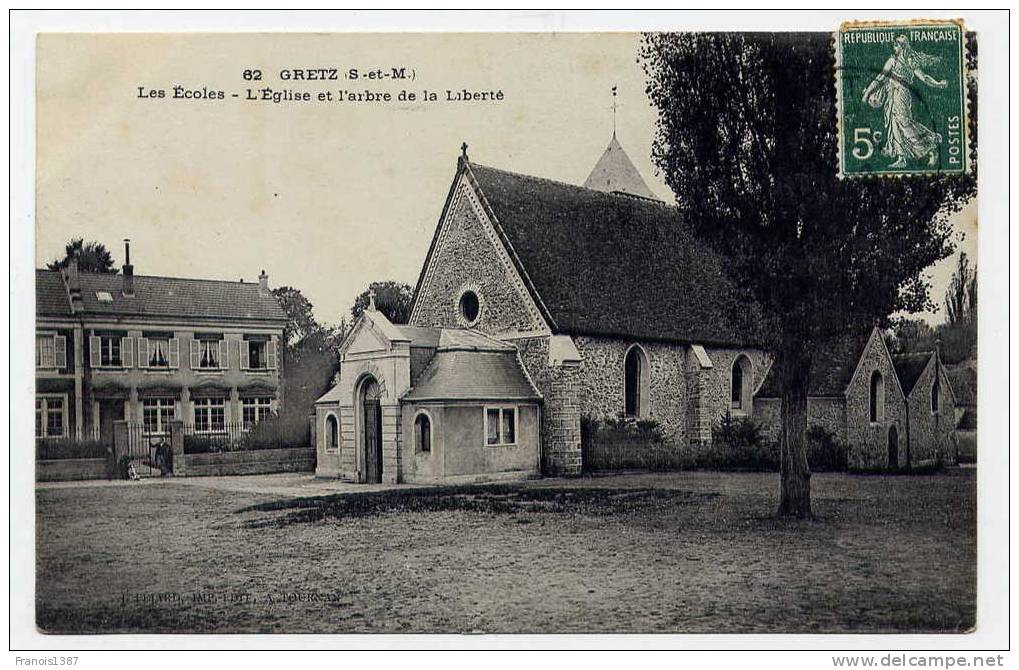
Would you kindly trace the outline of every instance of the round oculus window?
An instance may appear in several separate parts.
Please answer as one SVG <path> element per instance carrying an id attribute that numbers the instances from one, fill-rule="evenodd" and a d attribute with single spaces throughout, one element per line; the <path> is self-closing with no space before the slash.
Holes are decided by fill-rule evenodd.
<path id="1" fill-rule="evenodd" d="M 474 291 L 468 290 L 463 292 L 459 300 L 459 308 L 461 316 L 469 323 L 475 322 L 479 316 L 480 308 L 480 304 L 478 295 Z"/>

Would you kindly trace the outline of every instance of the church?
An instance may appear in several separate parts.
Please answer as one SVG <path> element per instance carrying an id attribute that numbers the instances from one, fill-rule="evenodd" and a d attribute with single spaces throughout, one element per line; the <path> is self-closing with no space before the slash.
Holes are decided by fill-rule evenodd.
<path id="1" fill-rule="evenodd" d="M 712 424 L 723 414 L 751 415 L 755 393 L 767 376 L 771 358 L 738 325 L 741 306 L 717 256 L 687 228 L 676 208 L 656 199 L 614 135 L 583 187 L 473 163 L 463 147 L 435 233 L 418 279 L 408 325 L 395 325 L 371 307 L 356 321 L 341 347 L 341 371 L 337 384 L 316 402 L 317 475 L 361 482 L 466 482 L 581 473 L 581 416 L 655 420 L 671 443 L 696 445 L 710 442 Z"/>
<path id="2" fill-rule="evenodd" d="M 656 198 L 614 135 L 583 187 L 473 163 L 464 147 L 417 284 L 408 325 L 395 325 L 370 305 L 342 343 L 339 382 L 316 403 L 317 474 L 359 482 L 472 482 L 582 473 L 581 418 L 653 420 L 668 444 L 696 450 L 710 443 L 712 426 L 723 416 L 750 417 L 770 439 L 778 439 L 782 403 L 771 356 L 755 342 L 752 307 L 740 301 L 719 257 L 691 231 L 677 208 Z M 926 464 L 955 462 L 955 400 L 938 352 L 892 357 L 877 328 L 831 347 L 827 357 L 814 362 L 808 406 L 808 424 L 824 428 L 846 446 L 851 470 L 900 470 Z"/>

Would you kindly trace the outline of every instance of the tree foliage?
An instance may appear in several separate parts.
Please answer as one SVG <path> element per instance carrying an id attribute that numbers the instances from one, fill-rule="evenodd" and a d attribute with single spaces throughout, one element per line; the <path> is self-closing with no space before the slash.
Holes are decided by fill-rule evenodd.
<path id="1" fill-rule="evenodd" d="M 969 260 L 964 252 L 960 252 L 957 265 L 945 297 L 947 323 L 952 324 L 976 320 L 977 310 L 977 275 L 975 266 L 970 269 Z"/>
<path id="2" fill-rule="evenodd" d="M 329 389 L 332 381 L 339 369 L 339 359 L 336 340 L 328 329 L 322 328 L 307 335 L 287 349 L 288 353 L 281 380 L 284 400 L 280 417 L 285 432 L 293 442 L 306 441 L 309 429 L 309 418 L 314 412 L 314 402 Z"/>
<path id="3" fill-rule="evenodd" d="M 357 297 L 351 309 L 351 315 L 355 319 L 361 314 L 368 305 L 370 293 L 374 292 L 374 299 L 377 310 L 381 312 L 394 324 L 406 324 L 409 320 L 414 288 L 408 284 L 388 280 L 373 282 Z"/>
<path id="4" fill-rule="evenodd" d="M 300 290 L 289 286 L 283 286 L 272 289 L 272 293 L 287 317 L 287 324 L 285 328 L 285 340 L 288 345 L 294 345 L 310 335 L 319 331 L 322 327 L 314 317 L 312 303 L 302 294 Z"/>
<path id="5" fill-rule="evenodd" d="M 647 93 L 659 116 L 651 155 L 691 226 L 721 252 L 739 288 L 764 311 L 759 339 L 771 349 L 783 390 L 783 434 L 782 514 L 809 515 L 809 471 L 806 465 L 806 395 L 811 363 L 834 337 L 886 321 L 890 313 L 918 311 L 932 307 L 923 270 L 953 252 L 950 217 L 975 193 L 975 177 L 938 176 L 895 179 L 838 179 L 834 62 L 830 34 L 728 33 L 646 34 L 639 54 L 648 78 Z"/>
<path id="6" fill-rule="evenodd" d="M 298 444 L 307 441 L 310 429 L 309 417 L 314 411 L 314 401 L 327 391 L 339 368 L 338 348 L 345 330 L 345 322 L 338 327 L 326 326 L 315 319 L 312 304 L 298 289 L 288 286 L 273 288 L 273 293 L 288 319 L 284 331 L 283 354 L 284 363 L 281 381 L 283 401 L 278 419 L 287 443 Z"/>
<path id="7" fill-rule="evenodd" d="M 95 241 L 85 242 L 83 238 L 77 237 L 70 240 L 65 246 L 65 253 L 62 258 L 56 259 L 47 264 L 48 270 L 59 270 L 67 267 L 72 258 L 78 258 L 78 269 L 83 272 L 116 274 L 119 270 L 115 266 L 115 262 L 110 252 L 102 243 Z"/>

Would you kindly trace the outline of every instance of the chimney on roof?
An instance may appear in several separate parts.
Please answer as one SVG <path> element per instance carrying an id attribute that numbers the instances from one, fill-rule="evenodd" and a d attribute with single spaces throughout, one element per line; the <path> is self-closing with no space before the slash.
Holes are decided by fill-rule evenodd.
<path id="1" fill-rule="evenodd" d="M 134 297 L 134 283 L 133 266 L 130 262 L 130 239 L 124 238 L 125 248 L 125 262 L 122 268 L 123 276 L 123 295 L 126 297 Z"/>
<path id="2" fill-rule="evenodd" d="M 72 312 L 78 312 L 82 310 L 83 302 L 79 272 L 78 257 L 74 254 L 68 261 L 67 266 L 62 270 L 62 274 L 65 284 Z"/>
<path id="3" fill-rule="evenodd" d="M 270 293 L 268 282 L 268 276 L 264 269 L 262 269 L 259 275 L 259 291 L 260 295 L 268 296 Z"/>

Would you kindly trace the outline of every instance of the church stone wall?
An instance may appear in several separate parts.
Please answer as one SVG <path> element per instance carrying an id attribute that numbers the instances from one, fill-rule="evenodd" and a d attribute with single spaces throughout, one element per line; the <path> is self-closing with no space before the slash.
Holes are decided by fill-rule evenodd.
<path id="1" fill-rule="evenodd" d="M 701 412 L 700 433 L 693 436 L 696 441 L 703 442 L 711 441 L 711 427 L 728 412 L 742 416 L 745 414 L 733 412 L 731 402 L 731 382 L 732 368 L 738 357 L 745 356 L 750 360 L 752 380 L 751 390 L 755 390 L 762 384 L 771 364 L 771 356 L 760 350 L 749 348 L 722 348 L 710 347 L 706 349 L 713 367 L 706 369 L 695 368 L 700 376 L 699 393 L 699 405 Z M 756 421 L 756 408 L 751 400 L 750 418 Z"/>
<path id="2" fill-rule="evenodd" d="M 626 340 L 602 337 L 577 336 L 574 341 L 583 358 L 578 370 L 581 414 L 597 419 L 619 417 L 624 411 L 624 362 L 627 351 L 635 342 Z M 684 444 L 686 440 L 686 416 L 688 404 L 686 378 L 688 348 L 682 345 L 640 342 L 649 363 L 649 393 L 646 418 L 657 421 L 668 440 L 675 444 Z"/>
<path id="3" fill-rule="evenodd" d="M 946 464 L 955 464 L 957 454 L 957 445 L 955 431 L 955 409 L 949 389 L 949 382 L 942 369 L 935 365 L 929 365 L 917 381 L 907 401 L 909 408 L 909 435 L 911 464 L 915 466 L 933 463 L 939 460 Z M 932 412 L 931 401 L 931 392 L 936 376 L 941 373 L 939 400 L 936 412 Z"/>
<path id="4" fill-rule="evenodd" d="M 846 445 L 846 427 L 845 400 L 841 398 L 814 397 L 807 400 L 807 427 L 820 426 L 832 433 L 839 444 Z M 778 398 L 757 398 L 754 402 L 754 419 L 762 429 L 765 439 L 776 442 L 781 438 L 781 414 L 782 400 Z"/>
<path id="5" fill-rule="evenodd" d="M 849 469 L 871 470 L 889 468 L 889 436 L 892 426 L 896 429 L 899 467 L 904 467 L 906 462 L 906 407 L 892 363 L 882 342 L 878 337 L 872 337 L 865 350 L 858 368 L 847 389 L 846 396 L 846 432 L 849 451 Z M 870 422 L 870 390 L 871 376 L 875 370 L 880 372 L 883 380 L 884 398 L 884 418 L 877 422 Z"/>
<path id="6" fill-rule="evenodd" d="M 581 401 L 580 368 L 575 365 L 553 366 L 549 364 L 549 337 L 535 337 L 515 341 L 522 363 L 544 399 L 541 411 L 542 470 L 545 475 L 576 475 L 581 473 L 581 436 L 580 431 Z"/>
<path id="7" fill-rule="evenodd" d="M 516 275 L 504 251 L 493 238 L 494 232 L 487 221 L 482 220 L 474 191 L 466 182 L 461 182 L 453 198 L 430 262 L 430 267 L 417 297 L 410 325 L 453 328 L 466 326 L 459 314 L 458 300 L 464 287 L 477 292 L 482 308 L 477 323 L 472 326 L 486 333 L 526 332 L 544 329 L 544 324 Z"/>

